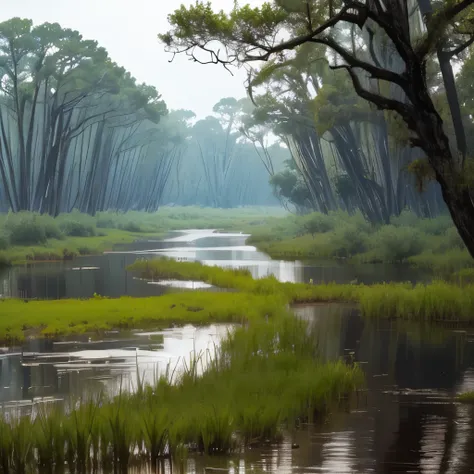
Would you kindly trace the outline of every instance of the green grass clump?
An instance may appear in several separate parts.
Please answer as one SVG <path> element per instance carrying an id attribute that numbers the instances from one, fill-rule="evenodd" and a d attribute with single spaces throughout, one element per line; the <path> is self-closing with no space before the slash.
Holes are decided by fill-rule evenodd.
<path id="1" fill-rule="evenodd" d="M 170 369 L 150 386 L 139 384 L 135 393 L 122 393 L 111 399 L 86 400 L 69 412 L 53 406 L 44 408 L 36 418 L 26 416 L 11 424 L 0 417 L 0 466 L 12 466 L 15 472 L 35 472 L 38 465 L 47 470 L 66 462 L 72 472 L 85 473 L 100 468 L 126 473 L 129 466 L 145 461 L 154 465 L 162 458 L 182 458 L 189 451 L 210 455 L 237 452 L 247 446 L 280 439 L 283 430 L 293 430 L 297 422 L 312 422 L 352 394 L 363 382 L 362 372 L 357 365 L 349 366 L 341 361 L 327 363 L 320 361 L 316 338 L 310 325 L 285 312 L 265 319 L 260 318 L 236 329 L 212 352 L 193 354 L 182 370 Z"/>
<path id="2" fill-rule="evenodd" d="M 474 285 L 468 284 L 462 286 L 442 281 L 435 281 L 429 284 L 394 283 L 373 285 L 341 285 L 333 284 L 315 285 L 300 283 L 282 283 L 272 276 L 255 280 L 247 273 L 240 270 L 232 270 L 203 265 L 197 262 L 178 262 L 167 259 L 157 259 L 149 261 L 138 260 L 127 269 L 138 272 L 145 278 L 168 278 L 186 280 L 190 279 L 203 281 L 220 287 L 231 288 L 256 295 L 263 295 L 283 298 L 288 303 L 304 303 L 333 301 L 359 303 L 363 314 L 372 317 L 382 317 L 441 322 L 446 321 L 472 321 L 474 317 Z"/>
<path id="3" fill-rule="evenodd" d="M 453 249 L 441 253 L 437 253 L 429 250 L 423 252 L 418 255 L 410 257 L 408 261 L 412 264 L 419 267 L 429 269 L 433 271 L 441 277 L 446 278 L 453 273 L 465 268 L 470 268 L 474 266 L 474 261 L 467 250 Z"/>
<path id="4" fill-rule="evenodd" d="M 395 284 L 387 284 L 368 286 L 358 286 L 357 297 L 364 315 L 375 317 L 396 318 L 420 321 L 437 322 L 468 322 L 474 320 L 474 285 L 460 286 L 441 281 L 436 281 L 427 285 Z"/>
<path id="5" fill-rule="evenodd" d="M 469 392 L 460 393 L 462 394 L 457 395 L 456 400 L 462 403 L 470 404 L 474 404 L 474 391 L 467 391 Z"/>
<path id="6" fill-rule="evenodd" d="M 214 322 L 233 322 L 240 323 L 254 319 L 266 314 L 270 315 L 281 313 L 284 307 L 284 301 L 277 297 L 263 297 L 241 293 L 224 293 L 194 292 L 193 293 L 171 294 L 158 297 L 140 298 L 124 297 L 113 299 L 97 297 L 86 300 L 77 300 L 73 299 L 25 302 L 18 299 L 8 299 L 0 300 L 0 340 L 22 340 L 26 335 L 49 336 L 64 334 L 75 334 L 90 331 L 102 331 L 115 328 L 156 327 L 168 327 L 173 324 L 208 324 Z"/>
<path id="7" fill-rule="evenodd" d="M 459 284 L 460 286 L 468 284 L 474 284 L 474 268 L 462 268 L 464 269 L 458 271 L 454 273 L 450 276 L 450 280 Z"/>

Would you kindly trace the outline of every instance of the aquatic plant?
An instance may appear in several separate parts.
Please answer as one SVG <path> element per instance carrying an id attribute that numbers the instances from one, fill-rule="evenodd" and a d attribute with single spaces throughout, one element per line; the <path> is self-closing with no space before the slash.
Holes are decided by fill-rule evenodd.
<path id="1" fill-rule="evenodd" d="M 146 461 L 156 466 L 165 457 L 181 462 L 190 450 L 209 455 L 231 453 L 247 446 L 280 439 L 283 428 L 295 426 L 297 419 L 309 421 L 349 396 L 364 382 L 362 372 L 357 365 L 348 366 L 341 361 L 326 363 L 319 360 L 317 343 L 308 323 L 293 317 L 290 313 L 283 313 L 268 320 L 257 319 L 232 331 L 210 357 L 207 367 L 201 353 L 193 354 L 185 372 L 175 377 L 162 377 L 133 394 L 121 391 L 113 398 L 86 399 L 72 404 L 69 410 L 43 409 L 33 419 L 29 416 L 18 416 L 14 422 L 4 419 L 0 423 L 0 464 L 15 465 L 33 472 L 39 464 L 49 472 L 65 458 L 71 472 L 80 473 L 90 472 L 95 468 L 108 468 L 125 473 L 130 466 Z M 202 364 L 202 370 L 198 375 L 197 367 Z"/>

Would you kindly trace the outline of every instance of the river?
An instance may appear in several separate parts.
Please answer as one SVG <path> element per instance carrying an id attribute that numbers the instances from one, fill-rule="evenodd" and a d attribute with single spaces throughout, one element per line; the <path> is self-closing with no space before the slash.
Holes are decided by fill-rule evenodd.
<path id="1" fill-rule="evenodd" d="M 319 327 L 321 355 L 328 359 L 342 357 L 359 361 L 367 374 L 367 390 L 345 411 L 333 414 L 320 426 L 304 426 L 291 438 L 286 438 L 282 444 L 253 450 L 231 458 L 189 459 L 188 473 L 202 473 L 204 466 L 229 469 L 229 473 L 269 472 L 276 473 L 395 473 L 474 473 L 474 411 L 472 407 L 453 403 L 453 396 L 460 391 L 474 389 L 474 332 L 443 329 L 400 321 L 369 321 L 361 317 L 357 309 L 349 305 L 315 305 L 295 308 L 296 313 Z M 159 242 L 139 242 L 99 257 L 84 257 L 73 262 L 13 268 L 0 276 L 0 292 L 7 296 L 51 298 L 91 296 L 94 292 L 112 297 L 121 295 L 146 296 L 176 290 L 135 278 L 124 269 L 138 257 L 153 258 L 157 254 L 215 264 L 249 267 L 255 277 L 272 273 L 284 281 L 325 281 L 348 282 L 355 279 L 367 283 L 378 281 L 421 280 L 427 277 L 401 266 L 351 266 L 328 263 L 274 261 L 254 248 L 245 245 L 245 234 L 213 234 L 208 231 L 190 231 Z M 207 350 L 226 333 L 228 326 L 216 325 L 203 328 L 188 326 L 157 332 L 134 331 L 108 334 L 101 341 L 86 336 L 43 341 L 30 341 L 22 347 L 0 348 L 0 402 L 6 407 L 27 407 L 48 397 L 61 399 L 105 389 L 112 392 L 124 386 L 132 388 L 137 384 L 137 367 L 149 380 L 169 364 L 176 364 L 195 350 Z M 291 449 L 294 442 L 299 449 Z"/>

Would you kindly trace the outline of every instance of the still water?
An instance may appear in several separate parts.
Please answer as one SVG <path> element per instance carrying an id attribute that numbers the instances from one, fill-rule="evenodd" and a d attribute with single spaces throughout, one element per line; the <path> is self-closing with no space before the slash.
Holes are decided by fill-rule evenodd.
<path id="1" fill-rule="evenodd" d="M 296 313 L 318 327 L 319 344 L 322 356 L 327 359 L 342 357 L 359 361 L 367 374 L 367 388 L 347 410 L 333 414 L 320 426 L 304 426 L 292 437 L 287 437 L 282 444 L 253 450 L 232 458 L 189 459 L 187 473 L 203 473 L 205 467 L 218 468 L 230 473 L 268 472 L 285 474 L 308 473 L 474 473 L 474 408 L 452 402 L 456 393 L 474 388 L 474 332 L 459 330 L 447 330 L 399 321 L 368 321 L 351 305 L 315 305 L 294 308 Z M 227 333 L 228 327 L 217 325 L 204 328 L 185 327 L 156 332 L 109 333 L 99 341 L 89 336 L 29 342 L 22 347 L 0 348 L 0 402 L 5 406 L 22 406 L 26 409 L 46 397 L 65 399 L 88 392 L 105 391 L 112 393 L 122 388 L 133 389 L 137 383 L 137 372 L 150 381 L 159 373 L 187 358 L 193 350 L 211 354 L 213 346 Z M 116 297 L 122 294 L 147 295 L 168 291 L 166 287 L 135 279 L 124 270 L 138 256 L 148 258 L 159 254 L 226 265 L 247 266 L 257 277 L 271 272 L 284 281 L 322 280 L 347 282 L 357 277 L 359 281 L 407 279 L 403 268 L 369 267 L 362 269 L 297 262 L 277 262 L 245 245 L 245 235 L 220 236 L 203 234 L 191 242 L 192 233 L 170 241 L 136 243 L 134 250 L 125 247 L 120 252 L 60 265 L 33 266 L 4 275 L 4 291 L 17 296 L 20 290 L 32 297 L 89 296 L 94 292 Z M 300 447 L 292 450 L 293 442 Z"/>
<path id="2" fill-rule="evenodd" d="M 124 246 L 120 249 L 101 256 L 82 257 L 70 262 L 37 263 L 0 270 L 0 297 L 13 297 L 51 299 L 91 297 L 94 293 L 111 297 L 118 297 L 122 295 L 139 296 L 152 296 L 169 291 L 169 286 L 143 281 L 126 271 L 126 267 L 138 258 L 153 258 L 161 255 L 184 260 L 197 260 L 206 264 L 248 268 L 256 278 L 272 274 L 282 281 L 295 282 L 305 281 L 347 283 L 353 281 L 368 284 L 383 281 L 428 281 L 430 276 L 419 270 L 410 269 L 405 265 L 391 265 L 377 264 L 351 265 L 329 261 L 310 262 L 273 260 L 265 254 L 244 243 L 248 235 L 242 234 L 216 233 L 211 230 L 190 230 L 159 241 L 147 240 Z"/>

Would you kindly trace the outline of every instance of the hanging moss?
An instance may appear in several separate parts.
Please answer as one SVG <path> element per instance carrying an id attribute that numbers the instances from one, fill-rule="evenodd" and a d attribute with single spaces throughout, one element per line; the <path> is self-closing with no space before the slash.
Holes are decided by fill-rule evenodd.
<path id="1" fill-rule="evenodd" d="M 423 158 L 412 161 L 407 167 L 407 170 L 415 176 L 416 189 L 420 192 L 424 192 L 426 183 L 435 179 L 435 175 L 433 169 L 426 158 Z"/>

